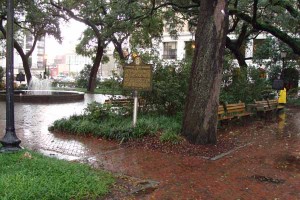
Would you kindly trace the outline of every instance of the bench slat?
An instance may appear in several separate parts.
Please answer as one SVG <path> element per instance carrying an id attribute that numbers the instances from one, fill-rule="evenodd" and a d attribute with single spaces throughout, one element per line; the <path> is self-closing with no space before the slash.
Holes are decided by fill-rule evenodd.
<path id="1" fill-rule="evenodd" d="M 218 120 L 226 120 L 230 119 L 243 117 L 246 116 L 251 116 L 253 113 L 246 111 L 246 107 L 245 103 L 239 102 L 240 103 L 228 104 L 224 104 L 224 106 L 219 106 L 218 115 Z M 223 115 L 220 115 L 221 114 Z"/>

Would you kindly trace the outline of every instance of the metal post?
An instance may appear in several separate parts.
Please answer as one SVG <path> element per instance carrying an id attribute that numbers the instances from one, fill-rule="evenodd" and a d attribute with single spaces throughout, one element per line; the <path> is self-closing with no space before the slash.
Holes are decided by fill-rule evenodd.
<path id="1" fill-rule="evenodd" d="M 5 135 L 0 141 L 2 145 L 0 151 L 3 152 L 19 151 L 22 148 L 18 145 L 22 142 L 18 138 L 15 132 L 14 119 L 14 68 L 13 55 L 14 51 L 13 42 L 14 40 L 13 35 L 13 31 L 14 9 L 13 0 L 7 0 L 7 22 L 6 49 L 7 53 L 6 54 L 6 130 Z"/>
<path id="2" fill-rule="evenodd" d="M 138 93 L 136 89 L 134 92 L 134 101 L 133 116 L 133 127 L 136 127 L 137 117 L 138 102 Z"/>
<path id="3" fill-rule="evenodd" d="M 44 73 L 44 79 L 46 79 L 47 71 L 47 59 L 44 59 L 45 64 L 44 62 L 45 67 L 44 65 L 45 70 Z"/>

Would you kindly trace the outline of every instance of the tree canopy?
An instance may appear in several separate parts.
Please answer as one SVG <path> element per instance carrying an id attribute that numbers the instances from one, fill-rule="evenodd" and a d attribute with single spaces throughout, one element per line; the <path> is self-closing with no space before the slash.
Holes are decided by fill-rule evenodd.
<path id="1" fill-rule="evenodd" d="M 46 1 L 42 0 L 18 0 L 15 4 L 14 26 L 15 34 L 14 43 L 14 47 L 17 51 L 21 57 L 23 64 L 24 69 L 28 84 L 31 79 L 31 75 L 29 62 L 29 58 L 34 50 L 36 46 L 37 41 L 39 40 L 47 34 L 52 36 L 59 41 L 61 41 L 59 22 L 59 14 Z M 0 6 L 0 30 L 5 39 L 6 36 L 6 24 L 7 16 L 6 5 L 6 1 L 1 1 Z M 33 37 L 31 48 L 28 50 L 24 49 L 23 44 L 23 40 L 25 35 L 29 35 Z"/>
<path id="2" fill-rule="evenodd" d="M 300 10 L 300 2 L 296 0 L 287 1 L 275 0 L 253 0 L 249 1 L 245 0 L 228 0 L 228 9 L 230 24 L 226 40 L 226 46 L 236 58 L 241 67 L 247 67 L 246 60 L 252 59 L 252 57 L 247 58 L 245 55 L 243 46 L 245 46 L 250 40 L 255 38 L 260 34 L 265 33 L 271 35 L 284 43 L 293 51 L 290 52 L 299 55 L 300 55 L 300 42 L 299 38 Z M 196 26 L 199 6 L 201 1 L 188 1 L 174 0 L 170 1 L 166 0 L 163 4 L 165 6 L 171 6 L 175 12 L 179 12 L 186 16 L 191 26 Z"/>

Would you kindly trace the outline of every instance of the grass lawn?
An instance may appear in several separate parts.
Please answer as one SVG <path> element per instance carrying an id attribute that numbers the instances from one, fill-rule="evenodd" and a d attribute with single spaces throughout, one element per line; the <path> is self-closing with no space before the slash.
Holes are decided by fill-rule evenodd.
<path id="1" fill-rule="evenodd" d="M 74 163 L 47 157 L 34 152 L 22 150 L 22 151 L 15 153 L 0 153 L 0 194 L 1 200 L 26 200 L 33 199 L 45 200 L 49 200 L 90 199 L 96 199 L 108 193 L 111 185 L 115 182 L 114 176 L 109 173 L 99 170 L 93 170 L 90 166 L 78 163 Z"/>

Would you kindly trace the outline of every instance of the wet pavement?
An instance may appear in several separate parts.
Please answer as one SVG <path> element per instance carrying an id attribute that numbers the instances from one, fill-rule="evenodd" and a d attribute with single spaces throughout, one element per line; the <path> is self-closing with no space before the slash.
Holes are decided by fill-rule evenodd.
<path id="1" fill-rule="evenodd" d="M 279 114 L 278 119 L 269 122 L 253 119 L 253 122 L 244 124 L 231 126 L 222 132 L 236 137 L 241 141 L 240 146 L 227 153 L 211 159 L 206 159 L 202 157 L 177 155 L 142 149 L 124 148 L 116 142 L 107 141 L 91 137 L 83 137 L 71 135 L 54 134 L 47 131 L 48 127 L 54 120 L 69 116 L 75 113 L 80 113 L 88 102 L 93 100 L 102 101 L 107 97 L 99 95 L 86 96 L 85 102 L 49 105 L 25 104 L 15 103 L 15 115 L 16 132 L 22 141 L 21 145 L 27 148 L 37 150 L 49 155 L 71 160 L 77 160 L 87 162 L 96 167 L 103 168 L 118 173 L 143 179 L 149 179 L 159 182 L 158 188 L 146 195 L 135 197 L 137 199 L 237 199 L 300 199 L 300 108 L 286 108 L 284 113 Z M 5 123 L 5 103 L 0 102 L 0 126 L 4 131 Z"/>

